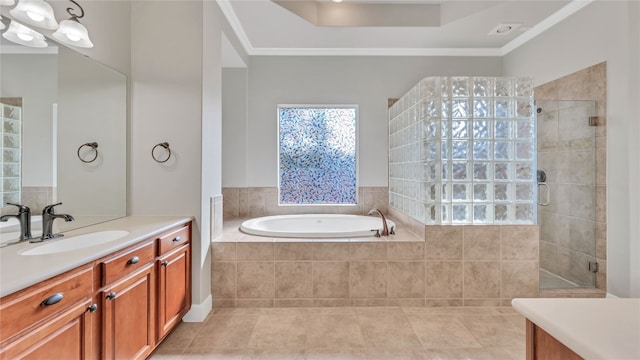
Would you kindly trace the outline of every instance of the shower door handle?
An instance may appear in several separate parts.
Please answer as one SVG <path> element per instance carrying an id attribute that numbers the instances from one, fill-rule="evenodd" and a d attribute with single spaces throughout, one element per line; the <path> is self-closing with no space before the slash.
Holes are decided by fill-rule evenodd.
<path id="1" fill-rule="evenodd" d="M 542 206 L 546 206 L 550 205 L 550 189 L 549 185 L 545 182 L 537 183 L 538 187 L 538 205 Z M 542 189 L 544 189 L 546 194 L 546 198 L 545 201 L 542 201 L 541 198 Z"/>

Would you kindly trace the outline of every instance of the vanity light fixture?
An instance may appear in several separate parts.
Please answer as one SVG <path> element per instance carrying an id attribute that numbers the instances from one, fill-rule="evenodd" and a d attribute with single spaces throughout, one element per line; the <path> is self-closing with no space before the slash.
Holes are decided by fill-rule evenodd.
<path id="1" fill-rule="evenodd" d="M 8 40 L 18 44 L 30 47 L 36 47 L 38 48 L 47 47 L 47 44 L 43 35 L 36 31 L 28 27 L 14 21 L 11 21 L 8 30 L 1 35 Z"/>
<path id="2" fill-rule="evenodd" d="M 9 12 L 16 20 L 28 25 L 30 25 L 44 29 L 50 30 L 54 30 L 58 28 L 58 24 L 55 18 L 53 8 L 43 0 L 19 0 L 19 1 L 16 7 Z"/>
<path id="3" fill-rule="evenodd" d="M 15 0 L 0 0 L 0 6 L 13 6 L 15 4 Z"/>
<path id="4" fill-rule="evenodd" d="M 80 15 L 76 15 L 73 8 L 67 8 L 66 10 L 72 16 L 67 20 L 61 21 L 58 30 L 52 34 L 55 39 L 65 44 L 78 47 L 89 48 L 93 47 L 93 44 L 89 38 L 88 29 L 77 20 L 84 16 L 84 10 L 75 0 L 69 0 L 80 9 Z"/>

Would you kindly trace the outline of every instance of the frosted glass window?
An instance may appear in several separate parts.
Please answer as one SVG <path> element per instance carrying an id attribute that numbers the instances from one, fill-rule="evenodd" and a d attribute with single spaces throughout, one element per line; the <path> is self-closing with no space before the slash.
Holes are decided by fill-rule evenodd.
<path id="1" fill-rule="evenodd" d="M 334 204 L 356 204 L 357 198 L 357 106 L 319 106 L 281 105 L 278 109 L 279 135 L 278 153 L 279 161 L 279 204 L 304 204 L 311 205 Z"/>

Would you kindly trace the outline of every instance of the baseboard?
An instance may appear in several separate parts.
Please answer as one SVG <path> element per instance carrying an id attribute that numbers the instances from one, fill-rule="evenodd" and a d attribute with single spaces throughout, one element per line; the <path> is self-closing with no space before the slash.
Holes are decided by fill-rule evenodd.
<path id="1" fill-rule="evenodd" d="M 212 297 L 210 294 L 202 303 L 198 304 L 192 304 L 191 308 L 188 313 L 181 319 L 185 322 L 203 322 L 212 309 Z"/>

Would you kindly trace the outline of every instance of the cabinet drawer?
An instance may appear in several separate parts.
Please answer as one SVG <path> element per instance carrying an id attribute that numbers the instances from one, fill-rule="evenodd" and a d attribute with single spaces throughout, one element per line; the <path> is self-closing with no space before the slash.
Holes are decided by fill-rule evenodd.
<path id="1" fill-rule="evenodd" d="M 102 286 L 109 284 L 121 278 L 126 275 L 142 268 L 148 264 L 153 262 L 154 258 L 154 242 L 150 241 L 130 250 L 103 261 L 101 262 L 102 272 Z"/>
<path id="2" fill-rule="evenodd" d="M 190 238 L 190 227 L 187 223 L 187 225 L 167 233 L 160 236 L 158 240 L 159 246 L 159 255 L 164 254 L 176 248 L 189 242 Z"/>
<path id="3" fill-rule="evenodd" d="M 30 326 L 35 324 L 48 317 L 62 311 L 84 299 L 88 299 L 93 290 L 92 288 L 93 270 L 91 266 L 80 270 L 58 276 L 31 287 L 26 291 L 11 295 L 0 300 L 0 329 L 2 329 L 2 340 L 9 338 Z"/>

